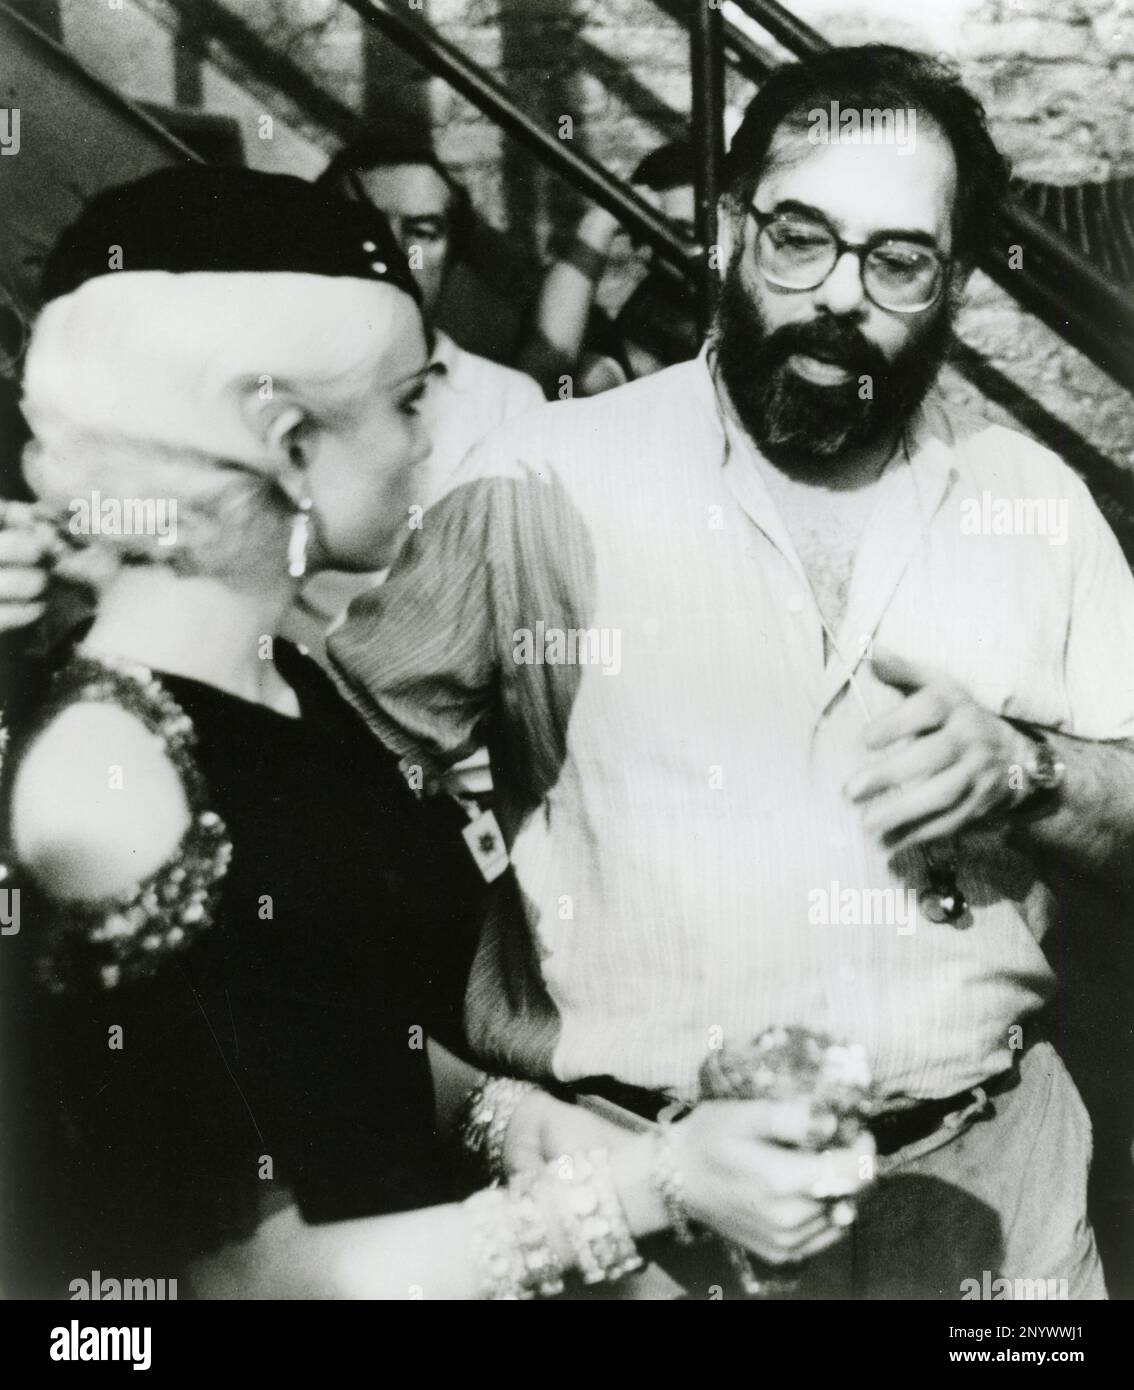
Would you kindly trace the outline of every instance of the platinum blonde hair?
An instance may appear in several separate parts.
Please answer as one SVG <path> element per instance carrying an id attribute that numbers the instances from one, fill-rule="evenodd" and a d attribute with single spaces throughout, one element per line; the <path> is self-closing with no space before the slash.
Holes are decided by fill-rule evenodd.
<path id="1" fill-rule="evenodd" d="M 63 562 L 63 573 L 100 586 L 124 563 L 166 563 L 182 574 L 206 574 L 237 583 L 281 572 L 294 507 L 281 484 L 289 465 L 287 435 L 301 421 L 324 429 L 372 387 L 378 365 L 393 343 L 397 289 L 383 282 L 289 273 L 170 273 L 145 271 L 109 273 L 48 304 L 34 325 L 25 365 L 22 406 L 33 434 L 23 460 L 28 483 L 65 532 L 75 533 L 74 520 L 86 503 L 175 505 L 176 535 L 108 533 L 79 535 L 79 550 Z"/>

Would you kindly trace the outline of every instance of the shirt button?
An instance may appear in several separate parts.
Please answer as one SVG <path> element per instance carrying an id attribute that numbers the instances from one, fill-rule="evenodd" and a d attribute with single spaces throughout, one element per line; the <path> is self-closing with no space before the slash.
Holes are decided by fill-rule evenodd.
<path id="1" fill-rule="evenodd" d="M 805 607 L 805 601 L 801 595 L 793 594 L 787 600 L 787 607 L 790 612 L 794 614 L 798 614 L 803 612 Z"/>

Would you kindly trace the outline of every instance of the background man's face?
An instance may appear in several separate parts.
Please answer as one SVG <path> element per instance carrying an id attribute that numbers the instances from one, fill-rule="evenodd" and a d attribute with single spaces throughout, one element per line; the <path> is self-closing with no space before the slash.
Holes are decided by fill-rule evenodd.
<path id="1" fill-rule="evenodd" d="M 836 458 L 848 449 L 865 446 L 904 422 L 936 374 L 947 343 L 951 300 L 948 283 L 932 306 L 911 314 L 882 309 L 865 296 L 859 257 L 844 253 L 824 283 L 811 290 L 791 290 L 769 283 L 757 265 L 758 226 L 745 209 L 733 223 L 736 239 L 722 294 L 718 339 L 722 372 L 744 424 L 771 457 L 781 447 L 785 457 Z M 956 163 L 948 141 L 925 121 L 913 151 L 881 143 L 857 145 L 810 144 L 807 125 L 783 128 L 777 135 L 751 204 L 765 214 L 779 208 L 817 214 L 847 242 L 859 244 L 882 232 L 920 234 L 948 258 L 952 250 L 952 212 L 956 183 Z M 863 398 L 862 378 L 869 376 L 873 398 Z"/>
<path id="2" fill-rule="evenodd" d="M 387 217 L 395 237 L 408 258 L 421 290 L 426 320 L 432 320 L 444 283 L 451 250 L 451 191 L 439 174 L 429 165 L 405 164 L 374 169 L 359 173 L 359 180 L 369 199 Z"/>

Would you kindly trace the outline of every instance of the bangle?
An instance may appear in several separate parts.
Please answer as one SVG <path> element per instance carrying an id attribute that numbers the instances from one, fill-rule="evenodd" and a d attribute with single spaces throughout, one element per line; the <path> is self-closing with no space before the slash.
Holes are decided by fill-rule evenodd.
<path id="1" fill-rule="evenodd" d="M 572 266 L 593 283 L 597 284 L 605 272 L 607 264 L 607 256 L 603 253 L 576 236 L 560 256 L 561 261 Z"/>
<path id="2" fill-rule="evenodd" d="M 508 1128 L 515 1111 L 524 1098 L 540 1089 L 532 1083 L 509 1077 L 492 1077 L 472 1091 L 467 1099 L 462 1119 L 459 1125 L 459 1134 L 464 1151 L 478 1163 L 493 1184 L 503 1183 L 507 1177 L 503 1150 Z"/>
<path id="3" fill-rule="evenodd" d="M 654 1161 L 652 1175 L 655 1188 L 662 1200 L 668 1221 L 678 1245 L 691 1246 L 698 1238 L 698 1233 L 694 1230 L 685 1205 L 685 1186 L 684 1179 L 674 1160 L 668 1123 L 662 1123 L 654 1137 Z"/>
<path id="4" fill-rule="evenodd" d="M 525 1272 L 508 1192 L 499 1188 L 488 1188 L 474 1194 L 463 1204 L 472 1224 L 482 1271 L 484 1296 L 493 1301 L 528 1300 L 534 1296 L 525 1279 Z"/>
<path id="5" fill-rule="evenodd" d="M 540 1189 L 545 1180 L 540 1172 L 532 1172 L 512 1179 L 508 1186 L 517 1226 L 517 1241 L 524 1267 L 526 1284 L 543 1297 L 551 1297 L 562 1293 L 564 1288 L 563 1276 L 565 1260 L 557 1256 L 552 1246 L 545 1202 L 541 1200 Z"/>
<path id="6" fill-rule="evenodd" d="M 585 1284 L 612 1282 L 641 1267 L 642 1263 L 616 1192 L 605 1149 L 567 1156 L 566 1172 L 563 1159 L 552 1160 L 545 1172 L 559 1180 L 560 1207 L 565 1234 L 575 1257 L 575 1263 Z"/>
<path id="7" fill-rule="evenodd" d="M 552 1245 L 546 1204 L 540 1200 L 538 1188 L 543 1181 L 541 1173 L 534 1173 L 515 1180 L 506 1187 L 491 1187 L 473 1194 L 464 1204 L 473 1228 L 486 1298 L 495 1301 L 528 1301 L 538 1295 L 549 1297 L 562 1293 L 565 1260 L 557 1257 Z"/>

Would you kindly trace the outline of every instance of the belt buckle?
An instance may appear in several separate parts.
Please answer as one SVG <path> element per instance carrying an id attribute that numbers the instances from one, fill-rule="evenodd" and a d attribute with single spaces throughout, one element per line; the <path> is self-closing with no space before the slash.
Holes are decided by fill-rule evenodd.
<path id="1" fill-rule="evenodd" d="M 663 1125 L 675 1122 L 689 1112 L 691 1107 L 681 1100 L 668 1099 L 666 1104 L 659 1111 L 655 1119 L 658 1125 Z"/>
<path id="2" fill-rule="evenodd" d="M 991 1102 L 983 1084 L 971 1088 L 972 1099 L 969 1104 L 962 1106 L 943 1117 L 942 1125 L 957 1131 L 966 1121 L 982 1118 L 991 1111 Z"/>

